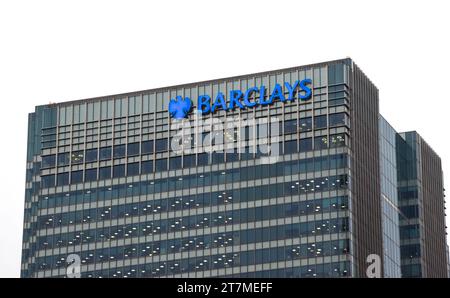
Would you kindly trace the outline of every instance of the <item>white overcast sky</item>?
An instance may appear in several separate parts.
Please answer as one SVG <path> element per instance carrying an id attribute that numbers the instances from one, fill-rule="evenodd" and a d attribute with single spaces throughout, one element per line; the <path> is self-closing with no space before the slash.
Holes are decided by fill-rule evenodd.
<path id="1" fill-rule="evenodd" d="M 282 68 L 347 57 L 351 57 L 380 90 L 380 111 L 398 131 L 417 130 L 442 158 L 446 181 L 445 185 L 450 188 L 449 119 L 449 98 L 450 62 L 449 55 L 450 1 L 317 1 L 231 1 L 46 1 L 2 0 L 0 4 L 0 100 L 0 277 L 19 277 L 20 263 L 26 159 L 27 115 L 37 105 L 139 90 Z"/>

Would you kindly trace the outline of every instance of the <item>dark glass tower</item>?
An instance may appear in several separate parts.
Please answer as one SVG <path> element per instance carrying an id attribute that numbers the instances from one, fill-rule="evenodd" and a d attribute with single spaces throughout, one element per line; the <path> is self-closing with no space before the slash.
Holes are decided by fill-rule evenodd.
<path id="1" fill-rule="evenodd" d="M 73 266 L 66 261 L 79 257 L 81 277 L 366 277 L 367 257 L 374 254 L 381 257 L 380 275 L 393 277 L 408 276 L 409 265 L 404 262 L 406 224 L 402 218 L 404 175 L 414 175 L 409 157 L 404 159 L 398 133 L 379 116 L 377 89 L 350 58 L 334 61 L 242 76 L 36 107 L 29 117 L 25 215 L 21 277 L 64 277 Z M 418 215 L 423 225 L 422 251 L 436 252 L 440 258 L 428 257 L 421 272 L 444 272 L 437 267 L 446 255 L 442 176 L 437 155 L 421 159 L 422 171 L 435 178 L 415 181 L 433 192 L 423 192 L 422 199 L 434 202 L 423 204 L 424 213 Z M 190 132 L 181 139 L 183 146 L 216 145 L 216 139 L 226 139 L 243 150 L 173 150 L 180 137 L 177 125 L 181 123 L 195 124 L 194 111 L 202 106 L 217 110 L 203 115 L 205 133 Z M 275 120 L 280 136 L 271 148 L 277 157 L 271 160 L 250 141 L 252 134 L 260 138 L 261 126 L 241 125 L 256 120 Z M 238 128 L 214 127 L 232 116 Z"/>

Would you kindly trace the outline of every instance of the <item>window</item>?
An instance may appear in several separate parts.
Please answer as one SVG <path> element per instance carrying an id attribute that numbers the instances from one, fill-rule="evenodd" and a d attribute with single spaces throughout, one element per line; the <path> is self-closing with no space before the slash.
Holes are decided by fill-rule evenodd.
<path id="1" fill-rule="evenodd" d="M 123 177 L 125 176 L 125 165 L 115 165 L 113 169 L 113 176 L 114 178 Z"/>
<path id="2" fill-rule="evenodd" d="M 224 154 L 219 152 L 212 152 L 211 156 L 212 160 L 213 165 L 214 164 L 223 163 L 224 161 Z"/>
<path id="3" fill-rule="evenodd" d="M 84 158 L 84 154 L 83 151 L 74 151 L 73 153 L 72 151 L 71 160 L 72 164 L 76 164 L 83 163 Z"/>
<path id="4" fill-rule="evenodd" d="M 70 162 L 69 153 L 61 153 L 59 154 L 58 155 L 58 166 L 64 166 L 69 164 Z"/>
<path id="5" fill-rule="evenodd" d="M 127 176 L 130 176 L 139 175 L 139 163 L 137 162 L 135 163 L 129 163 L 127 166 Z"/>
<path id="6" fill-rule="evenodd" d="M 116 145 L 114 146 L 114 150 L 113 154 L 114 158 L 120 158 L 125 157 L 125 145 Z"/>
<path id="7" fill-rule="evenodd" d="M 304 132 L 312 130 L 312 118 L 310 117 L 306 117 L 308 118 L 300 118 L 299 121 L 299 130 L 300 132 Z"/>
<path id="8" fill-rule="evenodd" d="M 343 134 L 340 134 L 336 135 L 331 135 L 330 138 L 330 148 L 337 147 L 345 146 L 345 135 Z"/>
<path id="9" fill-rule="evenodd" d="M 104 160 L 111 159 L 111 147 L 104 147 L 100 148 L 100 160 Z"/>
<path id="10" fill-rule="evenodd" d="M 330 127 L 333 126 L 338 126 L 345 125 L 346 123 L 346 114 L 344 113 L 338 113 L 336 114 L 330 114 L 329 117 L 329 123 Z"/>
<path id="11" fill-rule="evenodd" d="M 71 184 L 74 184 L 83 182 L 83 171 L 75 171 L 71 172 Z"/>
<path id="12" fill-rule="evenodd" d="M 94 169 L 89 169 L 85 170 L 85 180 L 86 182 L 93 181 L 97 180 L 97 170 L 96 168 Z"/>
<path id="13" fill-rule="evenodd" d="M 105 167 L 101 167 L 99 170 L 99 178 L 100 180 L 104 179 L 108 179 L 111 178 L 111 167 L 109 166 Z"/>
<path id="14" fill-rule="evenodd" d="M 97 161 L 97 151 L 99 151 L 95 148 L 96 149 L 92 149 L 86 150 L 86 156 L 85 161 L 88 162 L 93 162 Z"/>
<path id="15" fill-rule="evenodd" d="M 299 144 L 299 146 L 300 152 L 304 152 L 312 150 L 312 140 L 311 138 L 307 138 L 305 139 L 300 139 Z"/>
<path id="16" fill-rule="evenodd" d="M 296 140 L 292 140 L 290 141 L 285 141 L 284 148 L 284 153 L 287 154 L 293 153 L 297 152 L 297 142 Z"/>
<path id="17" fill-rule="evenodd" d="M 171 157 L 169 161 L 170 165 L 170 168 L 171 170 L 176 169 L 181 169 L 181 157 Z"/>
<path id="18" fill-rule="evenodd" d="M 208 153 L 199 153 L 198 156 L 198 166 L 208 165 Z"/>
<path id="19" fill-rule="evenodd" d="M 157 162 L 155 164 L 156 168 L 156 171 L 163 171 L 167 170 L 167 160 L 165 159 L 159 159 L 155 161 Z"/>
<path id="20" fill-rule="evenodd" d="M 322 137 L 317 137 L 314 139 L 315 145 L 315 150 L 326 149 L 328 146 L 328 140 L 327 136 L 320 136 Z"/>
<path id="21" fill-rule="evenodd" d="M 321 115 L 323 116 L 318 116 L 314 117 L 314 127 L 315 129 L 319 129 L 326 128 L 327 126 L 327 116 L 325 115 Z"/>
<path id="22" fill-rule="evenodd" d="M 149 160 L 150 161 L 143 161 L 142 164 L 142 170 L 141 168 L 142 174 L 145 174 L 153 172 L 153 161 Z"/>
<path id="23" fill-rule="evenodd" d="M 49 175 L 43 176 L 41 178 L 41 183 L 43 188 L 46 188 L 55 186 L 55 175 L 51 174 L 53 175 Z"/>
<path id="24" fill-rule="evenodd" d="M 183 166 L 184 168 L 193 167 L 195 166 L 195 155 L 185 155 L 183 158 Z"/>
<path id="25" fill-rule="evenodd" d="M 139 154 L 139 144 L 137 141 L 136 143 L 132 143 L 128 144 L 128 150 L 127 152 L 128 156 L 140 155 Z"/>
<path id="26" fill-rule="evenodd" d="M 285 134 L 296 133 L 297 131 L 297 121 L 295 120 L 288 120 L 284 122 L 284 132 Z"/>
<path id="27" fill-rule="evenodd" d="M 226 156 L 227 162 L 231 162 L 238 161 L 239 156 L 238 153 L 235 152 L 231 153 L 232 152 L 228 153 L 227 151 Z M 236 151 L 235 149 L 234 151 Z"/>
<path id="28" fill-rule="evenodd" d="M 141 147 L 142 154 L 146 154 L 153 153 L 153 141 L 151 140 L 149 141 L 143 141 L 141 146 L 142 148 Z"/>
<path id="29" fill-rule="evenodd" d="M 59 186 L 68 185 L 69 183 L 69 173 L 61 173 L 57 175 L 57 185 Z"/>
<path id="30" fill-rule="evenodd" d="M 54 155 L 50 155 L 46 156 L 42 156 L 42 160 L 41 167 L 43 168 L 47 168 L 54 167 L 56 163 L 56 156 Z"/>
<path id="31" fill-rule="evenodd" d="M 160 139 L 156 140 L 156 152 L 168 151 L 167 150 L 167 139 Z"/>
<path id="32" fill-rule="evenodd" d="M 343 63 L 339 63 L 337 64 L 330 64 L 328 67 L 328 84 L 331 85 L 339 84 L 344 83 L 344 65 Z"/>

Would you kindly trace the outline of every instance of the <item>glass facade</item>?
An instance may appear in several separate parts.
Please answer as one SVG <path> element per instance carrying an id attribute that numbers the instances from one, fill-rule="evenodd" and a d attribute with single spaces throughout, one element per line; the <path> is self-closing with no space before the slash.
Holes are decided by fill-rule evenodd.
<path id="1" fill-rule="evenodd" d="M 379 122 L 380 162 L 380 173 L 382 214 L 384 259 L 384 277 L 397 278 L 401 277 L 400 242 L 399 215 L 400 211 L 398 206 L 397 185 L 397 170 L 396 147 L 396 137 L 397 133 L 384 118 L 380 115 Z"/>
<path id="2" fill-rule="evenodd" d="M 352 60 L 345 59 L 332 62 L 240 77 L 139 92 L 107 98 L 78 101 L 38 107 L 29 117 L 28 153 L 22 264 L 21 277 L 66 277 L 67 256 L 74 253 L 81 257 L 81 277 L 356 277 L 354 252 L 355 242 L 352 203 L 352 169 L 351 96 Z M 175 153 L 170 146 L 177 135 L 167 109 L 170 100 L 180 94 L 194 99 L 203 94 L 228 93 L 232 90 L 264 85 L 270 90 L 277 84 L 306 79 L 312 79 L 312 97 L 308 100 L 294 100 L 252 109 L 220 111 L 211 116 L 219 120 L 235 115 L 244 120 L 276 117 L 281 122 L 280 155 L 275 163 L 263 164 L 260 153 L 251 150 L 207 153 L 203 152 Z M 386 149 L 380 158 L 382 180 L 383 228 L 387 251 L 383 257 L 387 276 L 399 276 L 399 235 L 415 232 L 398 229 L 397 207 L 395 149 L 390 129 L 382 125 L 383 137 L 379 145 Z"/>

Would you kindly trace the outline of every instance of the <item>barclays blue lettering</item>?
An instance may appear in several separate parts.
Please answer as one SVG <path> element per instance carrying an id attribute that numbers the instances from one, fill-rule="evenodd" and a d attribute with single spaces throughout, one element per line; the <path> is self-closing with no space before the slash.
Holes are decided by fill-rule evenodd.
<path id="1" fill-rule="evenodd" d="M 278 101 L 283 102 L 293 101 L 297 92 L 299 100 L 307 100 L 311 98 L 312 90 L 309 85 L 313 83 L 311 79 L 297 80 L 292 86 L 289 82 L 284 82 L 284 89 L 280 84 L 276 84 L 269 94 L 267 94 L 267 88 L 263 85 L 259 87 L 252 87 L 243 92 L 240 90 L 231 90 L 227 101 L 224 93 L 218 92 L 215 97 L 213 103 L 211 96 L 207 94 L 199 95 L 197 102 L 197 110 L 203 115 L 216 112 L 220 110 L 233 110 L 236 108 L 242 109 L 253 108 L 259 105 L 263 106 L 273 104 Z M 172 118 L 180 119 L 188 116 L 192 106 L 191 100 L 187 97 L 176 96 L 176 99 L 171 99 L 169 105 L 169 112 Z"/>

